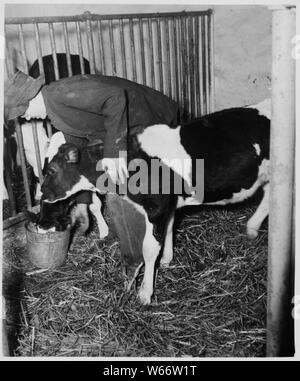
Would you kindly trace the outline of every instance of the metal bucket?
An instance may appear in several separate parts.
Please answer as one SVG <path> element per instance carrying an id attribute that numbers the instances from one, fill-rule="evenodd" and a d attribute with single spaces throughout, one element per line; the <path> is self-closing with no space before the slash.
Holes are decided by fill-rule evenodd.
<path id="1" fill-rule="evenodd" d="M 68 250 L 70 234 L 70 226 L 65 231 L 59 232 L 49 232 L 41 234 L 34 230 L 31 223 L 26 223 L 25 225 L 27 241 L 27 252 L 29 260 L 36 266 L 40 268 L 50 269 L 54 269 L 64 264 L 66 259 Z"/>

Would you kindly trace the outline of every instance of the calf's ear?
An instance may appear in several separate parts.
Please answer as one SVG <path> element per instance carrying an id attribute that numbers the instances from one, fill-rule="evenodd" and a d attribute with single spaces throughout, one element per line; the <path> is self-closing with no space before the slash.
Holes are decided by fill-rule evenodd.
<path id="1" fill-rule="evenodd" d="M 65 154 L 65 158 L 67 163 L 77 163 L 79 160 L 79 151 L 77 147 L 73 146 L 68 148 Z"/>

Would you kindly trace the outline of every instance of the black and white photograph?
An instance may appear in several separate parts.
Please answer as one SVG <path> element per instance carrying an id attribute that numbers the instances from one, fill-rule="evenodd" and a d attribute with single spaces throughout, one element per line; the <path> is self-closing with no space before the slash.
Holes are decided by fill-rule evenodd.
<path id="1" fill-rule="evenodd" d="M 50 3 L 3 2 L 1 44 L 2 164 L 1 295 L 2 321 L 1 360 L 83 359 L 156 361 L 158 368 L 146 368 L 158 375 L 171 375 L 173 371 L 197 374 L 197 369 L 184 369 L 184 362 L 208 359 L 296 359 L 300 316 L 300 291 L 296 276 L 299 265 L 297 261 L 296 164 L 296 73 L 300 58 L 299 8 L 296 1 L 210 3 L 202 2 L 130 3 L 72 2 Z M 107 368 L 103 374 L 136 377 L 137 368 Z M 158 367 L 161 360 L 181 360 L 182 370 L 169 365 Z"/>

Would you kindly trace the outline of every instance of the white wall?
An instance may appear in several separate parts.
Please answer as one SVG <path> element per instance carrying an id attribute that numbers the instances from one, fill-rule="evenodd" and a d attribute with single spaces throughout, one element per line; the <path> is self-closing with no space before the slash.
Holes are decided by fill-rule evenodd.
<path id="1" fill-rule="evenodd" d="M 218 109 L 234 106 L 249 104 L 254 104 L 263 99 L 270 96 L 271 76 L 271 11 L 267 7 L 257 6 L 217 6 L 215 9 L 215 67 L 216 89 L 216 105 Z"/>
<path id="2" fill-rule="evenodd" d="M 159 12 L 167 12 L 200 10 L 211 8 L 215 9 L 215 51 L 216 109 L 256 103 L 269 96 L 271 64 L 271 11 L 262 6 L 228 6 L 166 5 L 144 4 L 119 5 L 99 4 L 46 4 L 40 5 L 6 4 L 5 9 L 5 17 L 48 16 L 76 15 L 88 10 L 93 13 L 103 14 Z M 43 54 L 50 53 L 50 46 L 48 51 Z"/>

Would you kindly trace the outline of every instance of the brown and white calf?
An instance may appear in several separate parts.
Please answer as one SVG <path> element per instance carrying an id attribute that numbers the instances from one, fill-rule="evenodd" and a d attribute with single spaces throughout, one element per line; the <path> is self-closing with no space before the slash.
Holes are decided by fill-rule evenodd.
<path id="1" fill-rule="evenodd" d="M 180 178 L 187 186 L 181 194 L 176 194 L 171 186 L 169 194 L 153 193 L 135 193 L 128 187 L 126 195 L 121 196 L 108 194 L 108 205 L 114 209 L 113 217 L 116 224 L 120 240 L 121 250 L 128 264 L 134 264 L 137 274 L 141 266 L 145 265 L 144 277 L 138 293 L 142 304 L 149 304 L 153 293 L 154 273 L 157 260 L 161 252 L 160 264 L 168 265 L 173 257 L 173 226 L 175 210 L 186 205 L 206 204 L 211 205 L 226 205 L 240 202 L 252 196 L 259 188 L 263 188 L 264 195 L 256 211 L 247 224 L 247 234 L 252 238 L 256 237 L 261 224 L 268 214 L 269 182 L 269 144 L 270 120 L 259 107 L 252 106 L 248 108 L 233 108 L 213 113 L 192 121 L 176 128 L 171 128 L 165 125 L 156 125 L 148 127 L 141 133 L 131 138 L 128 148 L 128 163 L 135 159 L 142 159 L 150 165 L 151 159 L 157 158 L 163 166 L 167 166 L 172 174 L 171 178 Z M 99 192 L 95 185 L 97 180 L 97 172 L 85 166 L 83 151 L 68 143 L 59 148 L 58 152 L 50 163 L 42 188 L 46 201 L 52 203 L 68 198 L 80 190 L 89 190 L 93 192 Z M 204 159 L 203 199 L 190 190 L 197 179 L 197 159 Z M 178 167 L 178 159 L 185 164 Z M 137 174 L 129 171 L 131 177 Z M 147 174 L 151 179 L 151 169 Z"/>

